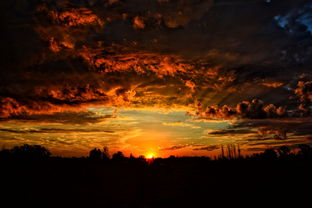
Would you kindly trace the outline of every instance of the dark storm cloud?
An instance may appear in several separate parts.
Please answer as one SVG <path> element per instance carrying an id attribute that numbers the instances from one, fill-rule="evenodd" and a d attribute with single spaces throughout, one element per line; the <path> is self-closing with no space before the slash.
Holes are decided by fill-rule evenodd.
<path id="1" fill-rule="evenodd" d="M 267 145 L 286 145 L 288 146 L 290 144 L 299 144 L 306 143 L 306 141 L 302 140 L 288 140 L 286 141 L 276 141 L 262 142 L 250 143 L 249 146 Z"/>
<path id="2" fill-rule="evenodd" d="M 228 135 L 228 134 L 240 136 L 245 130 L 247 135 L 250 135 L 251 138 L 247 138 L 247 141 L 251 142 L 252 141 L 261 141 L 273 139 L 276 140 L 282 140 L 284 141 L 288 139 L 293 139 L 299 137 L 308 139 L 307 138 L 311 136 L 312 132 L 311 130 L 312 126 L 312 120 L 309 118 L 287 118 L 283 119 L 279 119 L 247 120 L 237 121 L 231 126 L 227 129 L 218 131 L 218 134 Z"/>
<path id="3" fill-rule="evenodd" d="M 238 120 L 225 129 L 206 131 L 208 135 L 207 134 L 206 138 L 213 137 L 218 137 L 226 139 L 231 138 L 236 138 L 238 143 L 246 147 L 244 149 L 252 151 L 257 151 L 257 148 L 266 148 L 269 146 L 275 147 L 283 145 L 294 145 L 294 147 L 299 144 L 311 144 L 311 137 L 312 133 L 311 129 L 312 125 L 312 120 L 309 118 L 284 118 L 282 119 L 252 119 Z"/>
<path id="4" fill-rule="evenodd" d="M 281 119 L 250 119 L 238 120 L 234 122 L 228 127 L 224 129 L 207 131 L 207 139 L 211 136 L 217 136 L 221 138 L 228 138 L 228 136 L 239 138 L 239 142 L 242 144 L 246 144 L 254 146 L 257 145 L 273 145 L 293 143 L 295 144 L 306 143 L 310 143 L 311 139 L 312 131 L 311 132 L 312 124 L 312 120 L 309 118 L 285 118 Z"/>
<path id="5" fill-rule="evenodd" d="M 91 105 L 121 106 L 125 105 L 146 106 L 154 105 L 171 106 L 175 104 L 187 106 L 198 101 L 204 106 L 219 104 L 227 106 L 220 108 L 211 107 L 203 110 L 206 117 L 229 118 L 233 117 L 250 118 L 267 118 L 284 117 L 285 108 L 298 109 L 298 102 L 290 99 L 299 82 L 309 83 L 310 80 L 301 76 L 309 77 L 311 73 L 308 67 L 311 59 L 311 2 L 304 0 L 277 0 L 269 2 L 260 0 L 241 1 L 237 0 L 119 0 L 62 0 L 58 1 L 46 0 L 6 0 L 1 2 L 1 33 L 0 114 L 1 118 L 41 114 L 45 114 L 70 110 L 78 110 Z M 310 108 L 311 102 L 305 98 L 300 107 L 302 111 Z M 302 100 L 302 96 L 309 97 L 309 93 L 296 91 L 297 99 Z M 264 101 L 261 107 L 251 101 L 255 96 Z"/>
<path id="6" fill-rule="evenodd" d="M 262 100 L 256 99 L 251 100 L 253 101 L 243 101 L 237 104 L 235 108 L 232 108 L 226 105 L 220 107 L 216 105 L 213 106 L 203 107 L 201 103 L 196 104 L 197 109 L 196 116 L 201 119 L 212 119 L 217 118 L 221 119 L 244 118 L 253 119 L 276 118 L 289 117 L 284 107 L 279 106 L 279 107 L 275 106 L 274 104 L 270 104 L 265 106 Z"/>
<path id="7" fill-rule="evenodd" d="M 54 123 L 73 124 L 93 124 L 105 121 L 112 118 L 116 118 L 116 115 L 113 114 L 109 115 L 102 115 L 100 116 L 96 114 L 89 111 L 85 112 L 81 111 L 83 112 L 59 112 L 51 114 L 44 114 L 24 115 L 14 116 L 10 118 L 10 120 L 23 121 L 38 123 L 44 122 L 45 123 Z M 2 118 L 4 119 L 0 119 L 0 122 L 5 122 L 9 119 L 6 118 Z"/>
<path id="8" fill-rule="evenodd" d="M 218 130 L 209 132 L 210 135 L 231 135 L 231 134 L 235 135 L 244 134 L 255 133 L 255 131 L 248 129 L 224 129 L 222 130 Z"/>
<path id="9" fill-rule="evenodd" d="M 31 134 L 38 133 L 38 134 L 45 133 L 92 133 L 96 132 L 101 133 L 114 133 L 114 131 L 107 130 L 91 129 L 78 129 L 80 128 L 74 129 L 70 129 L 52 128 L 43 128 L 32 130 L 23 130 L 5 129 L 1 129 L 0 127 L 0 132 L 18 133 L 33 133 Z"/>
<path id="10" fill-rule="evenodd" d="M 177 145 L 165 148 L 161 149 L 163 151 L 177 150 L 185 148 L 190 146 L 192 145 L 186 144 L 184 145 Z"/>
<path id="11" fill-rule="evenodd" d="M 220 149 L 220 146 L 218 145 L 208 145 L 210 146 L 205 146 L 192 149 L 196 151 L 197 149 L 197 151 L 200 150 L 212 151 L 215 150 Z"/>
<path id="12" fill-rule="evenodd" d="M 207 151 L 211 151 L 215 150 L 220 149 L 220 145 L 208 145 L 196 144 L 198 145 L 194 144 L 185 144 L 183 145 L 177 145 L 166 148 L 160 149 L 163 150 L 168 150 L 172 151 L 173 150 L 177 150 L 189 147 L 193 148 L 192 149 L 192 150 L 197 151 L 203 151 L 201 150 Z"/>

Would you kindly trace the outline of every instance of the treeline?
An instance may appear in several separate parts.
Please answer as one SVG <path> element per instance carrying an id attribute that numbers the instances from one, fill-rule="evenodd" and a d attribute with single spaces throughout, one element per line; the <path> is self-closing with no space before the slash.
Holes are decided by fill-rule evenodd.
<path id="1" fill-rule="evenodd" d="M 235 154 L 235 147 L 232 145 L 227 146 L 225 150 L 222 146 L 222 153 L 218 156 L 214 157 L 213 161 L 248 160 L 312 160 L 312 147 L 306 144 L 300 144 L 296 150 L 297 151 L 291 151 L 290 147 L 286 146 L 281 146 L 275 149 L 271 148 L 265 149 L 262 153 L 257 153 L 247 156 L 242 156 L 239 149 L 239 154 Z M 42 160 L 54 158 L 62 159 L 62 157 L 53 157 L 50 151 L 44 147 L 39 145 L 33 145 L 25 144 L 20 146 L 16 146 L 11 149 L 2 149 L 0 152 L 0 159 L 11 159 L 34 160 Z M 106 161 L 110 160 L 115 161 L 120 161 L 133 160 L 146 161 L 151 162 L 164 159 L 178 160 L 189 159 L 196 159 L 212 160 L 208 157 L 179 157 L 171 156 L 167 158 L 159 158 L 147 159 L 142 155 L 138 157 L 134 157 L 131 153 L 130 157 L 126 157 L 121 151 L 119 151 L 111 155 L 107 147 L 104 147 L 103 150 L 96 148 L 92 149 L 87 157 L 81 157 L 77 159 L 83 159 L 95 161 Z"/>
<path id="2" fill-rule="evenodd" d="M 25 145 L 17 146 L 16 146 L 11 149 L 2 149 L 0 152 L 0 158 L 3 159 L 21 159 L 30 160 L 47 159 L 51 157 L 51 153 L 49 150 L 42 146 L 38 145 L 34 145 L 24 144 Z"/>

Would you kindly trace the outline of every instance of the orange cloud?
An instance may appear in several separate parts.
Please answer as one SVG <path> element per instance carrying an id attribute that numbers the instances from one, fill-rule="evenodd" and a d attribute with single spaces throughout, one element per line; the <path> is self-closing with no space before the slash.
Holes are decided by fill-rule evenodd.
<path id="1" fill-rule="evenodd" d="M 299 97 L 301 102 L 312 102 L 312 81 L 306 81 L 308 82 L 300 81 L 299 80 L 297 88 L 295 90 L 295 94 Z"/>
<path id="2" fill-rule="evenodd" d="M 52 20 L 53 22 L 67 26 L 91 25 L 98 25 L 103 26 L 104 22 L 96 15 L 90 10 L 86 8 L 69 8 L 65 11 L 61 11 L 63 12 L 53 10 L 49 11 L 49 16 Z"/>
<path id="3" fill-rule="evenodd" d="M 104 106 L 126 106 L 130 104 L 136 93 L 133 89 L 127 89 L 117 86 L 109 89 L 105 91 L 100 88 L 91 87 L 87 85 L 83 87 L 76 87 L 68 85 L 69 86 L 54 86 L 38 87 L 29 97 L 22 99 L 18 99 L 10 97 L 0 97 L 0 118 L 5 118 L 15 116 L 20 116 L 36 114 L 48 114 L 56 112 L 71 111 L 83 110 L 83 108 L 90 106 L 95 106 L 99 105 Z"/>
<path id="4" fill-rule="evenodd" d="M 299 110 L 303 115 L 308 116 L 306 115 L 311 115 L 312 111 L 311 109 L 312 103 L 312 81 L 308 81 L 304 82 L 305 81 L 299 81 L 296 90 L 295 88 L 295 93 L 299 99 L 300 104 L 299 105 Z"/>
<path id="5" fill-rule="evenodd" d="M 188 79 L 185 83 L 185 86 L 191 89 L 191 91 L 195 92 L 193 91 L 195 91 L 195 87 L 196 87 L 195 83 L 189 80 Z"/>
<path id="6" fill-rule="evenodd" d="M 143 17 L 136 16 L 135 18 L 134 16 L 133 23 L 133 28 L 138 29 L 143 29 L 145 28 L 145 24 L 142 18 Z"/>
<path id="7" fill-rule="evenodd" d="M 40 102 L 36 101 L 20 102 L 13 98 L 7 97 L 0 97 L 0 118 L 6 118 L 14 116 L 22 116 L 36 114 L 50 114 L 56 112 L 60 112 L 81 109 L 79 105 L 58 104 L 58 105 L 46 101 L 42 101 Z"/>
<path id="8" fill-rule="evenodd" d="M 284 83 L 280 82 L 265 82 L 261 84 L 267 87 L 276 88 L 280 87 L 284 85 Z"/>
<path id="9" fill-rule="evenodd" d="M 112 48 L 106 48 L 113 54 L 109 55 L 100 54 L 106 51 L 99 49 L 101 50 L 92 49 L 85 47 L 79 54 L 86 62 L 90 67 L 92 69 L 94 69 L 99 72 L 125 72 L 134 71 L 138 73 L 138 74 L 154 72 L 157 76 L 161 77 L 166 76 L 174 76 L 178 73 L 184 73 L 188 70 L 193 68 L 193 66 L 187 63 L 183 63 L 181 59 L 175 56 L 169 55 L 164 55 L 149 53 L 141 53 L 143 52 L 134 53 L 129 51 L 128 53 L 116 53 L 116 49 Z"/>

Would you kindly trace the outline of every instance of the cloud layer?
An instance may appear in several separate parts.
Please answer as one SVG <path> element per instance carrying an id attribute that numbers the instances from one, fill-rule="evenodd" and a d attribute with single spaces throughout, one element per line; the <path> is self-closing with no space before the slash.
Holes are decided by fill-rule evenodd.
<path id="1" fill-rule="evenodd" d="M 160 106 L 169 108 L 173 106 L 188 107 L 196 105 L 194 110 L 200 118 L 277 118 L 291 116 L 311 116 L 311 73 L 309 68 L 312 56 L 311 47 L 312 40 L 311 27 L 311 3 L 303 0 L 297 1 L 284 0 L 268 1 L 257 0 L 253 1 L 199 0 L 137 0 L 133 1 L 125 0 L 86 0 L 34 1 L 1 1 L 2 43 L 0 81 L 0 117 L 4 118 L 37 114 L 48 114 L 64 111 L 79 111 L 92 105 L 145 107 Z"/>

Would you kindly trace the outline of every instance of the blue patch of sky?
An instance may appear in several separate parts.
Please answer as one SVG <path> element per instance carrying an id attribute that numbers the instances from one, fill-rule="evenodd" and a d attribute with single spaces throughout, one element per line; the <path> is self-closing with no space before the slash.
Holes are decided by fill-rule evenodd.
<path id="1" fill-rule="evenodd" d="M 289 19 L 288 15 L 284 16 L 278 15 L 274 17 L 275 20 L 280 27 L 285 29 L 285 28 L 288 24 L 289 23 Z"/>
<path id="2" fill-rule="evenodd" d="M 300 24 L 306 26 L 308 32 L 312 35 L 312 13 L 311 8 L 312 10 L 312 4 L 308 4 L 304 9 L 300 10 L 297 12 L 291 12 L 285 15 L 278 15 L 274 17 L 274 19 L 278 25 L 279 27 L 289 30 L 291 33 L 291 24 L 293 24 L 295 22 Z M 290 23 L 291 21 L 292 18 L 294 22 Z"/>
<path id="3" fill-rule="evenodd" d="M 311 32 L 309 33 L 312 34 L 312 12 L 310 13 L 305 13 L 299 17 L 296 21 L 301 24 L 306 26 L 307 27 L 307 31 Z"/>

